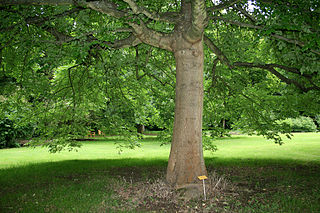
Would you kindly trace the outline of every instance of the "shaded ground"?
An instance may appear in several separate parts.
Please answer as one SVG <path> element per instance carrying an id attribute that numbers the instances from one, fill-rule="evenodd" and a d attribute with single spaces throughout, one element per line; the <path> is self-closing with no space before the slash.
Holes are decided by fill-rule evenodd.
<path id="1" fill-rule="evenodd" d="M 155 176 L 144 181 L 137 177 L 137 170 L 132 170 L 128 168 L 119 171 L 118 175 L 123 178 L 125 184 L 119 187 L 115 188 L 115 197 L 124 201 L 120 205 L 113 208 L 115 210 L 119 210 L 124 211 L 129 209 L 141 211 L 172 212 L 320 212 L 320 186 L 319 177 L 320 167 L 316 166 L 297 166 L 293 167 L 273 166 L 271 167 L 229 167 L 209 168 L 209 180 L 207 180 L 207 201 L 202 198 L 188 201 L 182 198 L 178 191 L 172 189 L 167 186 L 164 181 L 164 171 L 154 170 L 150 169 L 150 174 L 156 174 Z"/>
<path id="2" fill-rule="evenodd" d="M 176 191 L 168 187 L 164 182 L 166 162 L 147 162 L 139 161 L 129 163 L 136 166 L 126 166 L 127 160 L 98 160 L 94 161 L 69 161 L 54 163 L 49 163 L 5 170 L 0 171 L 0 212 L 320 212 L 320 165 L 304 165 L 300 164 L 292 165 L 243 166 L 231 165 L 208 166 L 209 178 L 206 182 L 207 198 L 205 202 L 203 198 L 187 201 L 181 195 L 181 191 Z"/>

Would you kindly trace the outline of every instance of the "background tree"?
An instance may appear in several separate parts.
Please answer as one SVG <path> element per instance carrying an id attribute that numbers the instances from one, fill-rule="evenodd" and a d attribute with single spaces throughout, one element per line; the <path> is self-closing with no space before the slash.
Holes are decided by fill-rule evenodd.
<path id="1" fill-rule="evenodd" d="M 319 112 L 319 1 L 294 0 L 285 2 L 279 1 L 241 1 L 237 0 L 223 1 L 184 0 L 180 1 L 138 1 L 128 0 L 120 1 L 22 0 L 0 0 L 1 12 L 1 62 L 4 78 L 12 78 L 15 82 L 13 89 L 17 102 L 32 109 L 39 116 L 29 116 L 38 127 L 39 133 L 50 138 L 59 135 L 67 139 L 82 134 L 92 113 L 101 117 L 108 115 L 103 119 L 99 119 L 107 129 L 119 129 L 119 125 L 128 131 L 135 123 L 143 124 L 155 122 L 167 127 L 161 118 L 170 117 L 172 95 L 170 91 L 175 86 L 175 114 L 171 150 L 167 173 L 167 181 L 171 184 L 180 187 L 197 181 L 197 176 L 206 174 L 202 151 L 202 115 L 204 90 L 207 96 L 205 106 L 205 120 L 208 125 L 224 123 L 228 121 L 250 133 L 255 132 L 276 140 L 281 143 L 280 133 L 288 132 L 287 126 L 278 120 L 301 115 L 316 116 Z M 61 140 L 57 140 L 54 149 L 58 147 Z M 161 84 L 166 89 L 158 89 Z M 112 49 L 126 48 L 121 50 Z"/>

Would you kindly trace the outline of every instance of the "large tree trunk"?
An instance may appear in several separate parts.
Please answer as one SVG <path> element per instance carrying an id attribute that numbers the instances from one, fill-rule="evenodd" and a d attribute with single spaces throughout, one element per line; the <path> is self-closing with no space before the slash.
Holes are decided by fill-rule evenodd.
<path id="1" fill-rule="evenodd" d="M 196 178 L 201 175 L 207 175 L 206 168 L 204 162 L 202 144 L 202 121 L 203 99 L 203 66 L 204 62 L 203 57 L 203 47 L 202 40 L 195 43 L 191 44 L 182 39 L 180 40 L 179 46 L 174 53 L 176 64 L 176 86 L 175 109 L 175 114 L 173 134 L 171 149 L 167 171 L 167 179 L 168 183 L 178 188 L 185 187 L 189 184 L 198 182 L 200 181 Z"/>

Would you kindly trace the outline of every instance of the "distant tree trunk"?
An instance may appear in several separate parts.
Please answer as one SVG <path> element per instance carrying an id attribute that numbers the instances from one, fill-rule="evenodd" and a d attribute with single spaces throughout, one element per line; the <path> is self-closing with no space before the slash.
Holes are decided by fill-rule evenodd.
<path id="1" fill-rule="evenodd" d="M 174 53 L 176 64 L 176 86 L 175 109 L 175 114 L 172 143 L 167 172 L 167 179 L 168 183 L 177 187 L 184 187 L 189 184 L 197 182 L 197 176 L 203 175 L 207 175 L 207 173 L 203 158 L 202 139 L 202 120 L 203 98 L 203 68 L 204 64 L 203 57 L 203 45 L 202 40 L 192 44 L 187 42 L 182 38 L 177 49 Z"/>
<path id="2" fill-rule="evenodd" d="M 145 130 L 145 126 L 141 124 L 138 124 L 137 127 L 137 132 L 141 134 L 143 134 Z"/>

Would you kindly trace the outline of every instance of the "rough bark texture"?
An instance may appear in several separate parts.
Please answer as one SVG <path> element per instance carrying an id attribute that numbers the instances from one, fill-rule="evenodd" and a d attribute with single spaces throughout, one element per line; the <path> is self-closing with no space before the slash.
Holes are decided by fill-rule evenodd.
<path id="1" fill-rule="evenodd" d="M 172 144 L 167 171 L 167 182 L 178 188 L 185 187 L 189 184 L 198 182 L 197 176 L 203 175 L 207 175 L 203 157 L 202 142 L 202 119 L 203 97 L 203 44 L 202 40 L 193 44 L 189 43 L 182 38 L 177 43 L 180 45 L 174 53 L 176 64 L 176 88 L 175 111 L 175 115 Z"/>

